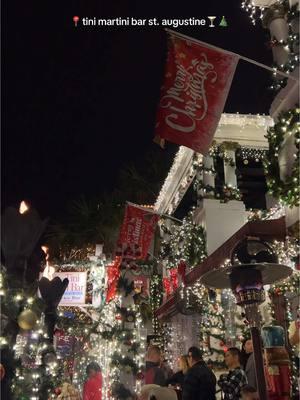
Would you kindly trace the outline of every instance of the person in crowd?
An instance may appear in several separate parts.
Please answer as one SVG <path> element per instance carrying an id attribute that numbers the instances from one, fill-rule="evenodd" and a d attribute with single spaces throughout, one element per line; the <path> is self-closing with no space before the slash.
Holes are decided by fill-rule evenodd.
<path id="1" fill-rule="evenodd" d="M 170 378 L 173 374 L 173 372 L 171 368 L 168 363 L 168 359 L 167 361 L 162 354 L 161 358 L 161 362 L 160 366 L 164 372 L 166 380 Z"/>
<path id="2" fill-rule="evenodd" d="M 249 385 L 245 385 L 241 390 L 241 399 L 244 400 L 259 400 L 259 397 L 257 392 L 256 389 Z"/>
<path id="3" fill-rule="evenodd" d="M 229 370 L 229 374 L 222 374 L 219 379 L 218 383 L 224 395 L 224 400 L 239 400 L 241 395 L 241 390 L 243 386 L 247 383 L 246 375 L 240 364 L 240 350 L 235 347 L 230 347 L 225 354 L 225 363 Z"/>
<path id="4" fill-rule="evenodd" d="M 100 366 L 96 362 L 92 362 L 87 366 L 86 371 L 88 378 L 85 383 L 84 385 L 83 394 L 83 400 L 102 400 L 102 375 Z"/>
<path id="5" fill-rule="evenodd" d="M 183 386 L 182 397 L 183 400 L 215 400 L 216 386 L 216 378 L 212 371 L 209 369 L 203 360 L 201 350 L 194 346 L 189 349 L 188 354 L 188 359 L 189 369 L 185 377 Z"/>
<path id="6" fill-rule="evenodd" d="M 151 345 L 148 349 L 146 357 L 146 369 L 144 382 L 146 385 L 151 384 L 156 384 L 161 386 L 165 386 L 166 384 L 166 377 L 164 372 L 162 368 L 160 367 L 161 363 L 161 352 L 158 346 Z"/>
<path id="7" fill-rule="evenodd" d="M 188 359 L 186 355 L 181 355 L 178 361 L 179 369 L 179 370 L 168 379 L 167 380 L 166 384 L 169 385 L 177 387 L 177 388 L 182 390 L 184 380 L 189 368 L 188 361 Z"/>
<path id="8" fill-rule="evenodd" d="M 81 400 L 80 394 L 78 390 L 68 382 L 64 382 L 61 389 L 61 392 L 57 398 L 57 400 Z"/>
<path id="9" fill-rule="evenodd" d="M 253 343 L 251 339 L 250 339 L 245 342 L 245 350 L 247 354 L 249 354 L 245 367 L 245 371 L 247 379 L 249 385 L 257 389 L 256 377 L 255 364 L 253 349 Z"/>
<path id="10" fill-rule="evenodd" d="M 242 368 L 245 370 L 248 359 L 253 351 L 253 349 L 252 342 L 250 338 L 247 338 L 242 341 L 241 353 L 240 360 Z"/>

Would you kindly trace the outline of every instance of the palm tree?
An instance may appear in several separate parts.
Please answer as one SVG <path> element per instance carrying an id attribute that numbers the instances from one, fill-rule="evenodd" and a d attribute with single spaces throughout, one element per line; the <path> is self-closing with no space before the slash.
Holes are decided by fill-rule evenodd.
<path id="1" fill-rule="evenodd" d="M 47 236 L 50 247 L 56 256 L 62 259 L 67 260 L 85 259 L 89 253 L 93 251 L 96 243 L 104 243 L 104 252 L 107 254 L 113 253 L 118 237 L 120 225 L 123 217 L 126 201 L 130 201 L 138 204 L 153 204 L 157 196 L 171 162 L 174 151 L 162 154 L 162 149 L 155 149 L 151 151 L 140 161 L 140 165 L 132 163 L 122 168 L 119 174 L 117 187 L 110 193 L 103 193 L 96 199 L 87 199 L 83 196 L 79 199 L 72 202 L 66 214 L 65 220 L 50 225 Z"/>

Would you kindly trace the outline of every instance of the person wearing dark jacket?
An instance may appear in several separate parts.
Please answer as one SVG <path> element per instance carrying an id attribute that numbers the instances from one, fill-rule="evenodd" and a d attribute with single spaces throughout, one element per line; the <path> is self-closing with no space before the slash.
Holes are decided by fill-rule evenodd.
<path id="1" fill-rule="evenodd" d="M 216 378 L 212 371 L 208 367 L 202 358 L 202 354 L 199 348 L 195 347 L 191 347 L 188 352 L 188 357 L 190 369 L 188 371 L 184 380 L 183 387 L 182 400 L 215 400 L 216 386 Z"/>
<path id="2" fill-rule="evenodd" d="M 182 390 L 185 377 L 189 369 L 187 356 L 184 355 L 180 357 L 178 362 L 179 364 L 179 371 L 174 374 L 168 379 L 167 380 L 166 384 L 169 385 L 175 386 Z"/>
<path id="3" fill-rule="evenodd" d="M 246 366 L 248 359 L 253 351 L 252 340 L 249 338 L 247 338 L 242 341 L 241 354 L 240 359 L 241 357 L 241 365 L 244 370 L 246 369 Z"/>
<path id="4" fill-rule="evenodd" d="M 162 368 L 160 368 L 161 360 L 161 352 L 158 346 L 150 346 L 147 352 L 146 363 L 145 384 L 154 384 L 162 386 L 166 386 L 166 377 L 164 372 Z"/>
<path id="5" fill-rule="evenodd" d="M 249 354 L 245 367 L 245 371 L 247 378 L 248 384 L 256 389 L 257 389 L 256 374 L 255 364 L 253 348 L 253 343 L 250 339 L 246 341 L 245 346 L 246 353 Z"/>

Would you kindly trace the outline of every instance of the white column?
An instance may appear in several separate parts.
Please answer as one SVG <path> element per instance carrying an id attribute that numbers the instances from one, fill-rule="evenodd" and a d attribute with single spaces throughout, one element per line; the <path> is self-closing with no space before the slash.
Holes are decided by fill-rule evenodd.
<path id="1" fill-rule="evenodd" d="M 225 185 L 230 186 L 235 188 L 237 187 L 236 166 L 235 150 L 226 150 L 224 156 L 224 171 Z M 234 164 L 234 166 L 230 165 L 231 163 L 231 159 Z M 226 157 L 230 159 L 230 161 L 226 161 Z"/>
<path id="2" fill-rule="evenodd" d="M 199 170 L 201 171 L 198 171 L 196 175 L 196 180 L 197 178 L 198 182 L 203 182 L 204 184 L 204 175 L 203 170 Z M 197 191 L 197 199 L 198 197 L 197 205 L 199 205 L 198 203 L 204 196 L 204 192 L 203 188 L 198 188 Z"/>
<path id="3" fill-rule="evenodd" d="M 264 16 L 263 23 L 264 27 L 270 30 L 271 39 L 273 38 L 278 41 L 282 41 L 286 42 L 288 37 L 288 26 L 287 22 L 285 18 L 285 11 L 283 6 L 279 4 L 275 4 L 268 8 Z M 276 46 L 276 45 L 272 47 L 273 58 L 277 65 L 284 65 L 288 59 L 289 49 L 282 46 Z"/>
<path id="4" fill-rule="evenodd" d="M 208 185 L 214 188 L 215 188 L 215 176 L 213 173 L 209 173 L 204 170 L 203 173 L 203 182 L 205 186 Z M 214 170 L 214 158 L 208 155 L 203 157 L 203 162 L 204 168 L 210 169 Z M 204 197 L 214 197 L 214 193 L 210 192 L 204 194 Z"/>

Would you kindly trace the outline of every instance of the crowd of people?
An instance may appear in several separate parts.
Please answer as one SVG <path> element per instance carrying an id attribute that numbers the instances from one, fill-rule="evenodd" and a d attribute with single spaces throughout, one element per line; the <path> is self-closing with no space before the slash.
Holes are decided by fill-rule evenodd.
<path id="1" fill-rule="evenodd" d="M 139 400 L 215 400 L 217 392 L 222 391 L 222 400 L 257 400 L 255 372 L 252 341 L 248 340 L 243 343 L 242 351 L 235 347 L 229 348 L 225 354 L 225 363 L 228 369 L 228 373 L 223 374 L 217 379 L 213 371 L 205 362 L 202 357 L 202 353 L 200 349 L 196 347 L 191 347 L 188 351 L 188 355 L 182 355 L 178 361 L 178 371 L 174 373 L 165 361 L 163 360 L 161 351 L 158 346 L 150 345 L 147 351 L 144 378 L 144 384 L 139 395 Z M 86 370 L 87 376 L 83 389 L 82 396 L 71 384 L 65 383 L 62 387 L 57 400 L 102 400 L 102 375 L 100 366 L 94 361 L 88 365 Z"/>
<path id="2" fill-rule="evenodd" d="M 257 400 L 258 396 L 256 388 L 255 367 L 254 362 L 252 341 L 248 340 L 243 343 L 243 347 L 242 351 L 235 347 L 229 348 L 225 354 L 225 363 L 228 369 L 228 373 L 223 374 L 217 379 L 211 368 L 205 363 L 202 357 L 202 353 L 199 348 L 195 347 L 190 348 L 187 355 L 182 355 L 179 359 L 179 370 L 172 375 L 161 360 L 161 354 L 160 349 L 156 346 L 150 346 L 147 353 L 145 383 L 142 393 L 143 393 L 142 400 L 151 400 L 151 395 L 157 400 L 172 400 L 171 391 L 169 398 L 161 399 L 155 395 L 156 386 L 163 386 L 167 387 L 171 390 L 175 391 L 179 400 L 215 400 L 217 392 L 221 391 L 224 400 Z"/>

